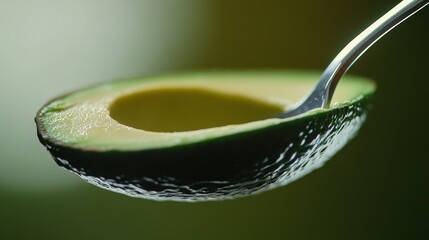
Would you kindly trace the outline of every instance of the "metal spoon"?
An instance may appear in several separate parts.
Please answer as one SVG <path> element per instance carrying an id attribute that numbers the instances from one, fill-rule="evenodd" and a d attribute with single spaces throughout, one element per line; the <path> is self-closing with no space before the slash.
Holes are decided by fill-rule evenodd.
<path id="1" fill-rule="evenodd" d="M 429 4 L 429 0 L 404 0 L 397 5 L 362 32 L 349 43 L 333 60 L 328 66 L 321 76 L 319 81 L 314 90 L 291 110 L 277 116 L 280 118 L 287 118 L 295 116 L 317 108 L 324 108 L 329 105 L 338 82 L 340 79 L 361 55 L 379 39 L 392 29 L 424 7 Z"/>

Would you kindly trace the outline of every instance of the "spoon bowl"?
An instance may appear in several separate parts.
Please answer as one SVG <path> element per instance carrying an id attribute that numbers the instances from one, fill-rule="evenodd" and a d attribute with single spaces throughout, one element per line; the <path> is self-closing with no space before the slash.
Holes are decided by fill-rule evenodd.
<path id="1" fill-rule="evenodd" d="M 186 98 L 199 98 L 194 107 L 207 106 L 212 113 L 194 117 L 191 121 L 203 122 L 206 117 L 226 110 L 199 104 L 207 97 L 222 98 L 233 105 L 238 100 L 224 95 L 225 87 L 236 94 L 234 96 L 246 95 L 253 98 L 252 102 L 242 99 L 253 106 L 258 96 L 286 103 L 294 95 L 301 96 L 313 86 L 318 78 L 318 74 L 303 72 L 270 71 L 230 72 L 221 71 L 150 76 L 137 79 L 114 81 L 71 93 L 47 103 L 36 116 L 39 139 L 51 154 L 58 165 L 78 175 L 87 182 L 109 190 L 135 197 L 158 200 L 199 201 L 230 199 L 257 193 L 287 184 L 321 166 L 349 141 L 357 132 L 365 120 L 376 87 L 371 81 L 357 77 L 345 77 L 338 88 L 335 98 L 336 108 L 311 111 L 294 118 L 280 119 L 272 118 L 249 122 L 194 130 L 185 129 L 175 123 L 180 118 L 171 118 L 171 114 L 165 114 L 162 120 L 173 129 L 147 129 L 147 125 L 136 127 L 131 123 L 140 118 L 138 111 L 144 112 L 148 109 L 161 107 L 157 101 L 141 110 L 135 109 L 135 105 L 141 104 L 141 98 L 145 99 L 146 105 L 151 104 L 147 97 L 154 94 L 164 99 L 177 99 L 186 87 Z M 174 106 L 177 115 L 182 113 L 180 109 L 190 107 L 179 103 L 184 99 L 167 102 L 169 106 Z M 122 109 L 127 109 L 126 113 L 118 113 L 115 106 L 119 100 Z M 200 94 L 207 91 L 211 93 L 200 99 Z M 129 122 L 118 119 L 119 115 L 125 117 Z M 207 90 L 189 92 L 195 88 Z M 236 111 L 228 113 L 234 115 Z"/>

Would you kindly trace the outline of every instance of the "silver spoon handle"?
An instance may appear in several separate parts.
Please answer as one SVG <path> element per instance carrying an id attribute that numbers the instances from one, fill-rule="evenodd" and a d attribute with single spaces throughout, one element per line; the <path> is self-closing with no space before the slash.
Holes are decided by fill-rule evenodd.
<path id="1" fill-rule="evenodd" d="M 397 5 L 362 32 L 349 43 L 333 60 L 328 66 L 321 76 L 320 80 L 311 94 L 299 104 L 297 108 L 283 114 L 279 117 L 284 118 L 294 116 L 316 108 L 325 108 L 330 104 L 334 91 L 339 80 L 343 75 L 365 51 L 388 32 L 409 17 L 424 7 L 429 4 L 429 0 L 404 0 Z"/>

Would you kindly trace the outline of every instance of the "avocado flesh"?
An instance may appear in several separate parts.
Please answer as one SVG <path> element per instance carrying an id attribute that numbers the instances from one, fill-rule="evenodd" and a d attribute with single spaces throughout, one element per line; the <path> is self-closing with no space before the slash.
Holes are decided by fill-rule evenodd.
<path id="1" fill-rule="evenodd" d="M 258 192 L 286 184 L 319 166 L 343 146 L 358 130 L 365 118 L 375 86 L 369 81 L 361 78 L 347 77 L 341 80 L 333 100 L 333 107 L 329 109 L 320 109 L 289 119 L 269 118 L 297 101 L 310 91 L 318 80 L 319 74 L 292 72 L 220 72 L 177 74 L 110 82 L 78 91 L 56 99 L 45 105 L 39 112 L 36 119 L 40 141 L 47 147 L 58 164 L 78 174 L 85 180 L 101 187 L 133 196 L 153 199 L 191 201 L 225 199 Z M 223 126 L 225 119 L 217 119 L 212 127 L 209 116 L 199 113 L 194 116 L 193 123 L 208 121 L 210 125 L 202 125 L 193 129 L 188 126 L 169 126 L 184 108 L 172 107 L 159 111 L 160 99 L 165 101 L 186 96 L 196 104 L 189 106 L 191 112 L 205 104 L 216 104 L 216 99 L 224 103 L 231 103 L 250 108 L 238 115 L 246 115 L 239 121 L 227 119 L 231 124 Z M 149 100 L 152 94 L 151 107 L 158 114 L 157 121 L 161 119 L 163 127 L 156 130 L 157 124 L 136 126 L 140 122 L 127 115 L 137 109 L 142 100 Z M 210 114 L 221 116 L 226 114 L 218 114 L 211 107 Z M 232 112 L 242 108 L 231 107 Z"/>
<path id="2" fill-rule="evenodd" d="M 270 104 L 247 97 L 236 95 L 222 93 L 199 88 L 164 88 L 154 90 L 138 92 L 133 94 L 126 95 L 115 100 L 109 107 L 110 116 L 121 124 L 143 130 L 155 132 L 177 132 L 190 131 L 236 124 L 240 124 L 265 119 L 282 113 L 285 109 L 279 104 Z"/>

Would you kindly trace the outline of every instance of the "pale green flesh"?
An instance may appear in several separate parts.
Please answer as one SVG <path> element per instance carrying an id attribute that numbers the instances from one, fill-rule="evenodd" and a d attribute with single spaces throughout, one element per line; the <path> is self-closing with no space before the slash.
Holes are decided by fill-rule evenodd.
<path id="1" fill-rule="evenodd" d="M 165 147 L 196 142 L 264 127 L 295 119 L 284 119 L 270 118 L 298 101 L 310 92 L 319 78 L 319 74 L 280 72 L 246 72 L 242 73 L 217 72 L 213 73 L 194 73 L 159 76 L 112 82 L 79 91 L 53 101 L 41 110 L 40 119 L 46 137 L 58 143 L 78 148 L 98 150 L 139 150 Z M 375 87 L 373 83 L 365 79 L 354 77 L 345 77 L 340 81 L 331 105 L 346 104 L 374 91 Z M 316 110 L 307 114 L 317 114 Z M 152 119 L 145 119 L 149 114 Z"/>

